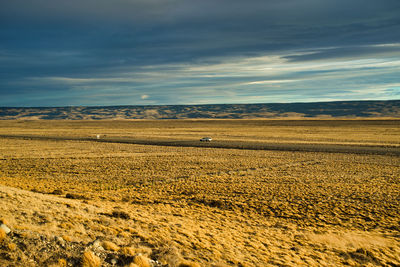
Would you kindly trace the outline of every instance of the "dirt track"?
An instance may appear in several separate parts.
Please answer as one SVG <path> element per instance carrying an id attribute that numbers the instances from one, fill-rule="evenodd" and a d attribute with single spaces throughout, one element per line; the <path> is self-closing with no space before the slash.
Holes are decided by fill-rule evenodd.
<path id="1" fill-rule="evenodd" d="M 185 147 L 202 147 L 217 148 L 236 149 L 259 150 L 295 151 L 310 152 L 340 153 L 361 154 L 389 155 L 400 156 L 400 147 L 388 146 L 349 145 L 345 144 L 297 143 L 274 143 L 262 142 L 240 141 L 215 141 L 209 142 L 172 140 L 162 139 L 153 139 L 149 140 L 130 138 L 108 138 L 98 139 L 86 137 L 51 136 L 25 135 L 0 135 L 0 138 L 14 138 L 21 139 L 44 140 L 63 140 L 86 141 L 96 142 L 117 143 L 164 146 Z"/>

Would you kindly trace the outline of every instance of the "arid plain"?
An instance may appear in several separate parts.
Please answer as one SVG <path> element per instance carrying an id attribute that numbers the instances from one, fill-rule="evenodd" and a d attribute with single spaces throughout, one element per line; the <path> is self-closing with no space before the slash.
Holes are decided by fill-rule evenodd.
<path id="1" fill-rule="evenodd" d="M 313 120 L 301 119 L 297 120 L 193 120 L 121 121 L 0 121 L 0 217 L 11 230 L 5 237 L 0 237 L 0 266 L 73 266 L 90 263 L 88 252 L 93 258 L 93 265 L 114 266 L 340 266 L 400 266 L 400 120 Z M 198 140 L 206 135 L 214 138 L 211 143 L 203 143 Z"/>

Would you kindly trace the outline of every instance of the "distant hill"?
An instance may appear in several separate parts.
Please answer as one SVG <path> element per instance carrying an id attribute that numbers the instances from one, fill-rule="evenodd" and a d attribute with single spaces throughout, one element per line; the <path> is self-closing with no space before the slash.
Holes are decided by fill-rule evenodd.
<path id="1" fill-rule="evenodd" d="M 360 118 L 389 117 L 400 118 L 400 100 L 394 100 L 392 101 L 347 101 L 327 102 L 305 103 L 283 103 L 261 104 L 232 104 L 198 105 L 127 106 L 67 107 L 34 107 L 30 108 L 12 107 L 0 107 L 0 119 L 5 120 L 19 119 L 22 120 L 59 120 L 63 119 L 70 120 L 74 120 L 129 119 L 240 119 L 263 118 Z"/>

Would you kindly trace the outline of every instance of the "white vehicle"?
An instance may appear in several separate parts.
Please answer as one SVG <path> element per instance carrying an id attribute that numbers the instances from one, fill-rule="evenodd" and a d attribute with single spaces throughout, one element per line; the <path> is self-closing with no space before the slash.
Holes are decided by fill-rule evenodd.
<path id="1" fill-rule="evenodd" d="M 210 137 L 204 137 L 200 139 L 200 141 L 205 142 L 211 142 L 212 140 L 212 138 Z"/>

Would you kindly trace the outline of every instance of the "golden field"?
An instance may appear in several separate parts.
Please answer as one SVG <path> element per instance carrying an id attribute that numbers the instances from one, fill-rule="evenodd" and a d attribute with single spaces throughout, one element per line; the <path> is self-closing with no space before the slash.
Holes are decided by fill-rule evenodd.
<path id="1" fill-rule="evenodd" d="M 145 264 L 157 266 L 363 266 L 396 266 L 400 264 L 400 120 L 162 120 L 158 121 L 0 121 L 0 216 L 13 231 L 0 242 L 0 264 L 6 266 L 18 263 L 28 266 L 73 266 L 82 264 L 85 251 L 92 251 L 104 266 L 130 266 Z M 197 141 L 204 136 L 213 136 L 214 142 L 204 144 Z M 142 264 L 138 258 L 140 254 L 151 260 Z M 339 154 L 334 147 L 347 148 Z"/>

